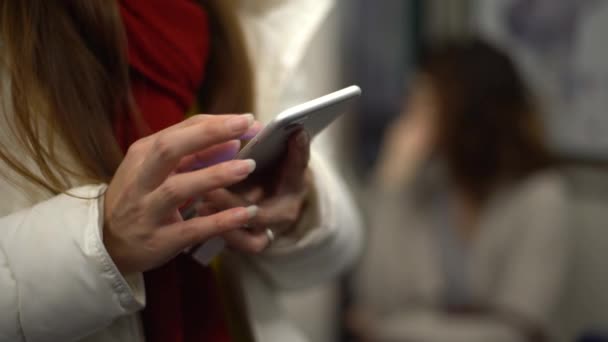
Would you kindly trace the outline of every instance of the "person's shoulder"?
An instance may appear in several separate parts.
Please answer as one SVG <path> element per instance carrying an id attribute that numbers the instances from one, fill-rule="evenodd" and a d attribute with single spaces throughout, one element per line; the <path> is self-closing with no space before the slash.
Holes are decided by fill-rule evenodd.
<path id="1" fill-rule="evenodd" d="M 567 190 L 565 178 L 559 170 L 555 169 L 546 169 L 534 173 L 521 180 L 515 191 L 514 201 L 523 206 L 540 209 L 544 207 L 551 207 L 560 210 L 566 208 L 567 196 Z"/>
<path id="2" fill-rule="evenodd" d="M 537 196 L 552 196 L 550 197 L 558 196 L 562 197 L 565 196 L 566 188 L 566 182 L 562 173 L 556 169 L 547 169 L 538 171 L 530 175 L 524 179 L 521 185 L 522 190 L 529 195 L 535 194 Z"/>

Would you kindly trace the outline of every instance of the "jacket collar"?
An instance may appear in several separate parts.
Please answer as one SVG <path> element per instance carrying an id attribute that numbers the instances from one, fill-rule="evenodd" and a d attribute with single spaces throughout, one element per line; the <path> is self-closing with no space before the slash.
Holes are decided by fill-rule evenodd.
<path id="1" fill-rule="evenodd" d="M 306 47 L 333 5 L 333 0 L 238 0 L 238 14 L 244 32 L 251 61 L 255 71 L 256 107 L 256 114 L 262 121 L 267 122 L 275 116 L 282 93 L 306 51 Z"/>

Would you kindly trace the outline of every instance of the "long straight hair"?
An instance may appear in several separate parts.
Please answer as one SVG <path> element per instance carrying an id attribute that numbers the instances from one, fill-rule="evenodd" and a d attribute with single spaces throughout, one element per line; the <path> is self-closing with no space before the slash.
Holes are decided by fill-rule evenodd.
<path id="1" fill-rule="evenodd" d="M 0 37 L 2 44 L 2 67 L 10 81 L 2 84 L 11 88 L 2 90 L 4 95 L 10 94 L 10 99 L 3 98 L 2 103 L 15 137 L 20 140 L 20 145 L 40 170 L 39 174 L 26 167 L 22 156 L 12 154 L 7 145 L 0 148 L 0 158 L 20 175 L 53 193 L 60 193 L 68 187 L 67 176 L 75 176 L 103 181 L 109 181 L 121 160 L 121 155 L 112 133 L 112 121 L 116 115 L 127 112 L 129 107 L 128 92 L 129 87 L 128 70 L 124 48 L 125 43 L 118 9 L 115 3 L 102 0 L 76 1 L 53 1 L 19 0 L 21 1 L 2 1 L 0 13 Z M 61 164 L 58 158 L 55 143 L 58 136 L 67 147 L 69 153 L 77 159 L 80 165 L 76 167 Z"/>
<path id="2" fill-rule="evenodd" d="M 0 160 L 20 176 L 54 194 L 63 192 L 71 186 L 69 179 L 75 177 L 84 181 L 109 182 L 123 157 L 113 134 L 113 123 L 119 116 L 132 114 L 137 110 L 130 94 L 128 59 L 126 55 L 126 38 L 117 2 L 104 0 L 79 1 L 75 0 L 56 1 L 20 0 L 0 2 L 0 40 L 2 73 L 8 77 L 8 82 L 2 82 L 1 105 L 13 134 L 40 171 L 36 172 L 29 168 L 21 155 L 14 154 L 12 146 L 0 146 Z M 206 78 L 203 90 L 201 108 L 219 112 L 244 112 L 253 110 L 253 94 L 251 70 L 240 30 L 230 1 L 204 1 L 212 19 L 212 42 L 210 66 L 213 71 Z M 79 165 L 63 165 L 58 155 L 57 141 L 66 146 L 69 154 L 75 158 Z"/>

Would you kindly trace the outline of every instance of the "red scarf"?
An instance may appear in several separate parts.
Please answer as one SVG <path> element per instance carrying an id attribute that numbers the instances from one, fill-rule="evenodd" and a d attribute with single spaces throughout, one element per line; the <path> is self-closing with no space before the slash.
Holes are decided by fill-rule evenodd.
<path id="1" fill-rule="evenodd" d="M 124 150 L 137 139 L 182 121 L 187 111 L 193 104 L 196 98 L 196 93 L 201 85 L 210 48 L 208 19 L 202 7 L 193 0 L 120 0 L 120 7 L 128 41 L 128 58 L 131 69 L 131 86 L 140 113 L 135 113 L 115 123 L 115 131 L 119 143 Z M 179 256 L 161 268 L 145 273 L 147 305 L 143 313 L 143 322 L 147 341 L 156 342 L 230 341 L 227 327 L 219 298 L 219 291 L 211 270 L 200 265 L 187 256 Z"/>

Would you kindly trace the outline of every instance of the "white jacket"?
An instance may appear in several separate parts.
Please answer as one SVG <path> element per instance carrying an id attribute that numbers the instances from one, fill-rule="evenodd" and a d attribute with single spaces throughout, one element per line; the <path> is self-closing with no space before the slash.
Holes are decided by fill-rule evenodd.
<path id="1" fill-rule="evenodd" d="M 118 271 L 102 243 L 102 200 L 86 200 L 64 194 L 54 197 L 18 178 L 3 176 L 0 180 L 0 342 L 11 341 L 144 341 L 138 312 L 145 306 L 145 291 L 141 274 L 126 280 Z M 361 247 L 361 229 L 360 220 L 347 190 L 322 159 L 314 153 L 310 166 L 314 175 L 315 189 L 312 204 L 301 222 L 307 224 L 307 233 L 297 241 L 276 241 L 272 249 L 238 266 L 245 293 L 245 302 L 255 338 L 259 341 L 301 341 L 306 340 L 281 313 L 275 299 L 275 292 L 281 288 L 298 288 L 329 279 L 354 260 Z M 257 96 L 269 99 L 262 102 L 268 112 L 278 99 L 283 81 L 273 88 L 276 95 L 263 86 L 265 82 L 287 79 L 298 58 L 293 53 L 301 53 L 307 41 L 329 6 L 329 1 L 268 1 L 260 6 L 254 6 L 254 1 L 243 0 L 241 15 L 250 43 L 263 41 L 277 53 L 268 55 L 264 62 L 266 66 L 259 65 L 260 57 L 253 56 L 258 71 L 278 73 L 269 80 L 257 79 L 257 87 L 265 91 Z M 0 112 L 0 139 L 3 145 L 18 148 L 10 131 L 11 112 Z M 78 184 L 68 192 L 79 197 L 94 198 L 104 190 L 105 184 Z M 0 161 L 0 174 L 15 174 Z M 283 33 L 264 38 L 271 26 Z M 6 92 L 2 97 L 5 108 L 10 108 Z M 292 15 L 281 21 L 277 19 L 280 13 Z M 288 39 L 290 32 L 297 31 L 296 38 Z M 71 162 L 70 156 L 63 156 L 66 162 Z M 11 80 L 2 77 L 5 84 Z"/>

